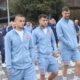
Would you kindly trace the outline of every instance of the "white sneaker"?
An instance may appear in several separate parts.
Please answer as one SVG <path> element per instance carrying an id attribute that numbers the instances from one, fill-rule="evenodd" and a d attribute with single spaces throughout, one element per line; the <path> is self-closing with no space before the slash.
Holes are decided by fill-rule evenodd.
<path id="1" fill-rule="evenodd" d="M 2 63 L 2 67 L 6 67 L 6 64 L 4 63 Z"/>
<path id="2" fill-rule="evenodd" d="M 73 80 L 75 79 L 71 79 L 69 80 Z M 79 80 L 80 80 L 80 78 L 78 79 Z"/>

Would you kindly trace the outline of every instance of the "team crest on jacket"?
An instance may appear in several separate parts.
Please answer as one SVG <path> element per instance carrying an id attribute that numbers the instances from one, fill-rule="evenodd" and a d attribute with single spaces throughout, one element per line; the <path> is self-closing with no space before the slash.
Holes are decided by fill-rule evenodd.
<path id="1" fill-rule="evenodd" d="M 49 35 L 51 35 L 51 32 L 49 32 Z"/>
<path id="2" fill-rule="evenodd" d="M 65 60 L 65 64 L 68 64 L 68 60 Z"/>
<path id="3" fill-rule="evenodd" d="M 73 24 L 69 25 L 73 28 Z"/>
<path id="4" fill-rule="evenodd" d="M 41 73 L 44 73 L 44 69 L 43 70 L 42 68 Z"/>
<path id="5" fill-rule="evenodd" d="M 26 35 L 26 39 L 29 39 L 29 37 L 30 36 Z"/>

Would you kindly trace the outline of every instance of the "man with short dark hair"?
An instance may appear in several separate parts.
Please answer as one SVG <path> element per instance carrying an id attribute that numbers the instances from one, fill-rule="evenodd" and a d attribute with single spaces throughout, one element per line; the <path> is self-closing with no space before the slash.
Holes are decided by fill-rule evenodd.
<path id="1" fill-rule="evenodd" d="M 48 18 L 45 14 L 41 14 L 38 18 L 39 20 L 39 26 L 35 29 L 34 29 L 32 33 L 35 46 L 36 44 L 37 46 L 37 51 L 38 59 L 38 63 L 40 75 L 40 80 L 45 80 L 45 75 L 47 71 L 52 73 L 50 75 L 48 78 L 48 80 L 53 80 L 58 74 L 58 66 L 57 62 L 56 57 L 57 50 L 56 43 L 53 31 L 52 30 L 48 25 Z"/>
<path id="2" fill-rule="evenodd" d="M 26 21 L 26 26 L 25 24 L 24 28 L 31 33 L 33 29 L 32 27 L 32 23 L 28 21 L 27 23 Z"/>
<path id="3" fill-rule="evenodd" d="M 70 9 L 68 7 L 64 7 L 62 10 L 62 16 L 61 20 L 57 23 L 57 28 L 56 26 L 57 31 L 57 35 L 59 40 L 60 40 L 61 46 L 60 44 L 60 49 L 61 53 L 64 66 L 63 67 L 63 80 L 67 80 L 67 70 L 70 63 L 70 60 L 74 61 L 75 62 L 76 62 L 75 72 L 74 75 L 75 73 L 74 78 L 73 80 L 78 80 L 78 76 L 80 71 L 80 54 L 78 48 L 77 38 L 76 37 L 76 33 L 73 21 L 69 19 L 70 15 Z"/>
<path id="4" fill-rule="evenodd" d="M 35 54 L 34 49 L 34 47 L 32 38 L 31 33 L 30 33 L 24 29 L 25 17 L 22 15 L 17 15 L 15 18 L 16 27 L 15 29 L 8 32 L 5 39 L 5 49 L 6 59 L 6 63 L 9 75 L 9 79 L 12 80 L 37 80 L 35 71 L 34 60 L 34 52 Z"/>

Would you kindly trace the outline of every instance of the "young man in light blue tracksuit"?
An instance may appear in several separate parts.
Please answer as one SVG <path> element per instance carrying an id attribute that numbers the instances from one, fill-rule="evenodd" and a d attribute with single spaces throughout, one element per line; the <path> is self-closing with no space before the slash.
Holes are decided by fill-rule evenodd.
<path id="1" fill-rule="evenodd" d="M 32 29 L 33 30 L 31 23 L 32 24 L 31 22 L 26 22 L 26 25 L 24 27 L 25 29 L 31 33 L 32 33 Z"/>
<path id="2" fill-rule="evenodd" d="M 64 7 L 62 10 L 62 15 L 63 17 L 61 19 L 57 24 L 57 33 L 58 39 L 59 39 L 61 44 L 60 47 L 62 58 L 64 66 L 63 69 L 63 80 L 67 80 L 67 73 L 68 65 L 70 64 L 70 60 L 77 62 L 76 63 L 75 72 L 74 79 L 72 80 L 78 80 L 78 77 L 80 69 L 80 54 L 78 48 L 77 40 L 76 35 L 76 33 L 73 21 L 69 19 L 70 13 L 70 11 L 68 7 Z"/>
<path id="3" fill-rule="evenodd" d="M 25 19 L 25 17 L 21 15 L 17 15 L 15 19 L 16 27 L 16 29 L 12 30 L 11 31 L 7 33 L 5 40 L 5 48 L 6 60 L 6 64 L 8 71 L 9 75 L 9 79 L 12 80 L 30 80 L 34 79 L 32 80 L 37 80 L 35 71 L 34 60 L 34 52 L 35 54 L 34 49 L 34 47 L 32 38 L 31 33 L 27 32 L 23 27 L 24 27 Z"/>
<path id="4" fill-rule="evenodd" d="M 33 26 L 29 26 L 27 25 L 23 27 L 27 30 L 27 31 L 31 33 L 33 28 L 31 27 Z"/>
<path id="5" fill-rule="evenodd" d="M 53 32 L 49 26 L 47 26 L 48 22 L 48 19 L 46 15 L 42 14 L 39 16 L 39 24 L 40 24 L 37 28 L 33 30 L 32 34 L 33 36 L 34 44 L 37 45 L 37 52 L 38 58 L 37 56 L 39 69 L 40 75 L 40 80 L 45 80 L 45 75 L 47 71 L 52 73 L 50 75 L 50 77 L 49 75 L 48 80 L 52 80 L 57 76 L 58 72 L 58 66 L 57 61 L 55 55 L 56 57 L 57 50 L 55 38 Z"/>

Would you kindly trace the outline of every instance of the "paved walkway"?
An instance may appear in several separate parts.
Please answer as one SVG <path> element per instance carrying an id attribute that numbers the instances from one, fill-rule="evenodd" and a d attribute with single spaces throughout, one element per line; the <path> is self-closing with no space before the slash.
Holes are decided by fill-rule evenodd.
<path id="1" fill-rule="evenodd" d="M 3 69 L 2 65 L 1 60 L 1 54 L 0 57 L 0 80 L 9 80 L 8 77 L 7 71 L 5 66 Z M 53 80 L 62 80 L 62 65 L 63 67 L 61 56 L 58 54 L 57 60 L 59 65 L 59 72 L 58 77 L 55 77 L 57 78 Z M 68 80 L 72 79 L 74 75 L 73 76 L 74 72 L 74 67 L 75 63 L 71 62 L 71 64 L 68 70 Z M 40 77 L 38 70 L 38 66 L 36 66 L 36 70 L 35 68 L 37 74 L 38 80 Z M 50 73 L 47 73 L 46 75 L 46 79 L 47 78 Z M 80 78 L 80 75 L 79 76 Z M 79 80 L 80 80 L 80 79 L 79 78 Z"/>

